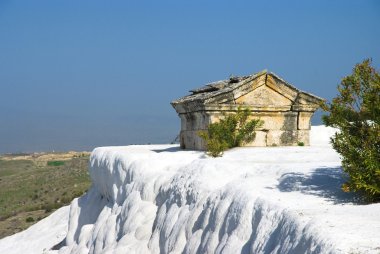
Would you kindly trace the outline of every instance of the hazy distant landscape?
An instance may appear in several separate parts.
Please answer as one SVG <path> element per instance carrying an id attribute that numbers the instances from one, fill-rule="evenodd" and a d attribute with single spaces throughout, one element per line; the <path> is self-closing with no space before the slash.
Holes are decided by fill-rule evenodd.
<path id="1" fill-rule="evenodd" d="M 45 153 L 23 154 L 14 154 L 0 155 L 0 238 L 10 235 L 23 230 L 54 212 L 57 208 L 70 203 L 72 199 L 81 195 L 90 187 L 90 179 L 88 173 L 88 168 L 89 152 L 68 152 L 66 153 Z"/>

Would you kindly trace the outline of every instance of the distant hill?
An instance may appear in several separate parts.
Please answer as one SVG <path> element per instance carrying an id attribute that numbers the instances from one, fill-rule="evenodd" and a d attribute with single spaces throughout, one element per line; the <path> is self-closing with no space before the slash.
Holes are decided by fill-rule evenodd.
<path id="1" fill-rule="evenodd" d="M 36 222 L 49 215 L 56 209 L 71 202 L 74 198 L 82 195 L 90 187 L 90 181 L 88 173 L 88 166 L 89 152 L 67 152 L 65 153 L 43 153 L 21 154 L 6 154 L 0 156 L 0 238 L 10 235 L 23 230 Z"/>

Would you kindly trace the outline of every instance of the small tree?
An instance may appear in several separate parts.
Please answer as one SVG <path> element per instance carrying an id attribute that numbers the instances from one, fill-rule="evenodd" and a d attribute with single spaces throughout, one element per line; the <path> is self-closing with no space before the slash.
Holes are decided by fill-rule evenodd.
<path id="1" fill-rule="evenodd" d="M 371 60 L 367 59 L 354 67 L 352 74 L 342 79 L 341 83 L 338 87 L 339 95 L 333 99 L 331 103 L 323 105 L 324 110 L 330 113 L 322 117 L 325 125 L 335 127 L 339 130 L 331 140 L 333 147 L 342 157 L 342 164 L 343 170 L 349 175 L 349 181 L 342 186 L 343 191 L 362 191 L 369 200 L 380 200 L 380 76 L 371 65 Z"/>
<path id="2" fill-rule="evenodd" d="M 203 131 L 199 131 L 198 134 L 206 143 L 207 153 L 213 157 L 217 157 L 222 155 L 224 151 L 230 148 L 237 147 L 249 142 L 253 141 L 256 135 L 255 130 L 263 125 L 263 121 L 258 119 L 247 120 L 251 113 L 250 109 L 242 109 L 240 106 L 236 114 L 223 115 L 225 116 L 219 122 L 213 123 L 209 125 L 207 130 Z"/>

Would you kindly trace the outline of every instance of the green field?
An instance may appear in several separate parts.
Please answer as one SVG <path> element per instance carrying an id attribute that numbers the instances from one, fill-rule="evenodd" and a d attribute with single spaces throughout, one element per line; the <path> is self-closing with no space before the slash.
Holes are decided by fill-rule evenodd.
<path id="1" fill-rule="evenodd" d="M 0 238 L 23 230 L 39 220 L 51 214 L 55 209 L 68 204 L 76 197 L 83 195 L 88 189 L 90 185 L 90 180 L 88 172 L 88 167 L 89 153 L 74 153 L 66 154 L 62 153 L 50 154 L 44 154 L 35 154 L 28 156 L 23 156 L 12 155 L 0 156 Z"/>

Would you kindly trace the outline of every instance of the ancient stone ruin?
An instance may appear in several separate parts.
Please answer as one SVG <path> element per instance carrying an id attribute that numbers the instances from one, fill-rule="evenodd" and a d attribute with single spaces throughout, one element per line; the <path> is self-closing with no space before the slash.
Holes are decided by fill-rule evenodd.
<path id="1" fill-rule="evenodd" d="M 206 130 L 209 124 L 217 121 L 225 114 L 236 112 L 239 106 L 246 107 L 252 111 L 252 118 L 258 118 L 264 121 L 264 125 L 257 131 L 255 140 L 246 146 L 291 146 L 300 144 L 309 145 L 310 120 L 313 114 L 318 108 L 320 103 L 323 99 L 311 94 L 301 91 L 288 83 L 273 73 L 264 71 L 249 76 L 237 77 L 232 77 L 229 79 L 210 83 L 201 88 L 195 89 L 190 91 L 192 94 L 171 102 L 172 105 L 178 113 L 181 120 L 180 142 L 181 148 L 188 149 L 205 150 L 205 142 L 196 134 L 200 130 Z"/>

